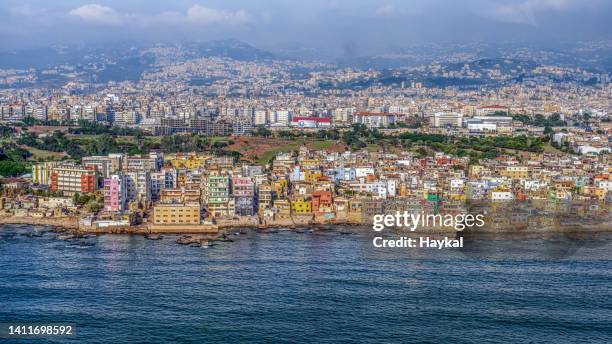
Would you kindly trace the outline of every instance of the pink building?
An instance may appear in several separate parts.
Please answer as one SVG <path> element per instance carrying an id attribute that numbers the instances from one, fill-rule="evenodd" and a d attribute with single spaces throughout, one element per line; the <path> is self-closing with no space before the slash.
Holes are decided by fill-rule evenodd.
<path id="1" fill-rule="evenodd" d="M 235 211 L 236 215 L 243 216 L 253 216 L 257 210 L 255 194 L 255 186 L 251 178 L 247 177 L 232 177 L 232 192 L 235 199 Z"/>
<path id="2" fill-rule="evenodd" d="M 126 205 L 127 193 L 126 187 L 125 178 L 122 173 L 121 174 L 113 175 L 109 178 L 104 180 L 104 210 L 111 212 L 116 212 L 125 210 Z"/>
<path id="3" fill-rule="evenodd" d="M 234 197 L 254 197 L 254 192 L 255 188 L 252 179 L 248 177 L 232 177 L 232 189 Z"/>

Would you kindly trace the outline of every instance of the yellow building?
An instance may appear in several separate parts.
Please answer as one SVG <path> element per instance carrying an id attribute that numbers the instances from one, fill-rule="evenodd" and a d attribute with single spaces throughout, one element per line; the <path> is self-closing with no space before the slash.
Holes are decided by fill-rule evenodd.
<path id="1" fill-rule="evenodd" d="M 605 198 L 607 191 L 606 189 L 592 186 L 585 186 L 581 188 L 581 194 L 584 196 L 592 198 L 596 198 L 600 200 L 606 199 Z"/>
<path id="2" fill-rule="evenodd" d="M 528 178 L 529 174 L 529 170 L 527 166 L 509 166 L 502 170 L 500 172 L 501 175 L 512 179 L 524 179 Z"/>
<path id="3" fill-rule="evenodd" d="M 160 190 L 160 203 L 187 203 L 198 202 L 201 198 L 201 190 L 199 189 L 174 188 L 172 189 L 164 189 Z"/>
<path id="4" fill-rule="evenodd" d="M 291 207 L 289 203 L 286 199 L 277 199 L 273 201 L 273 207 L 275 210 L 275 219 L 286 219 L 291 217 Z"/>
<path id="5" fill-rule="evenodd" d="M 288 181 L 285 179 L 279 179 L 281 180 L 273 181 L 271 187 L 272 187 L 272 191 L 277 195 L 286 194 L 286 193 L 288 186 Z"/>
<path id="6" fill-rule="evenodd" d="M 53 161 L 48 162 L 43 162 L 32 165 L 32 181 L 34 184 L 49 185 L 51 184 L 51 176 L 54 168 L 57 167 L 57 162 Z"/>
<path id="7" fill-rule="evenodd" d="M 197 203 L 190 203 L 186 204 L 158 204 L 153 207 L 153 224 L 165 224 L 169 225 L 186 224 L 192 225 L 196 224 L 200 224 L 200 205 Z"/>
<path id="8" fill-rule="evenodd" d="M 319 167 L 321 163 L 319 159 L 304 159 L 300 161 L 300 165 L 304 167 L 306 169 L 315 169 Z"/>
<path id="9" fill-rule="evenodd" d="M 450 200 L 459 201 L 465 201 L 466 199 L 466 195 L 463 193 L 450 193 L 448 196 Z"/>
<path id="10" fill-rule="evenodd" d="M 553 113 L 560 113 L 561 111 L 561 106 L 557 104 L 551 103 L 546 103 L 548 104 L 544 104 L 544 112 L 548 114 Z"/>
<path id="11" fill-rule="evenodd" d="M 271 208 L 273 200 L 275 195 L 270 185 L 266 184 L 263 184 L 258 187 L 258 191 L 257 193 L 259 213 L 262 216 L 266 210 Z"/>
<path id="12" fill-rule="evenodd" d="M 207 155 L 201 155 L 193 153 L 191 154 L 179 154 L 181 153 L 165 157 L 165 160 L 169 162 L 174 168 L 179 169 L 196 169 L 201 168 L 205 166 L 207 160 L 211 159 L 211 157 Z"/>
<path id="13" fill-rule="evenodd" d="M 467 105 L 462 108 L 462 114 L 469 117 L 477 115 L 476 114 L 476 106 L 471 105 Z"/>
<path id="14" fill-rule="evenodd" d="M 477 178 L 479 177 L 481 172 L 484 168 L 482 165 L 471 165 L 469 168 L 469 177 L 472 178 Z"/>
<path id="15" fill-rule="evenodd" d="M 305 173 L 305 179 L 306 181 L 311 183 L 317 181 L 318 178 L 323 177 L 323 175 L 320 171 L 306 170 Z"/>
<path id="16" fill-rule="evenodd" d="M 308 214 L 312 212 L 312 204 L 311 200 L 304 197 L 295 197 L 291 202 L 291 208 L 294 214 Z"/>

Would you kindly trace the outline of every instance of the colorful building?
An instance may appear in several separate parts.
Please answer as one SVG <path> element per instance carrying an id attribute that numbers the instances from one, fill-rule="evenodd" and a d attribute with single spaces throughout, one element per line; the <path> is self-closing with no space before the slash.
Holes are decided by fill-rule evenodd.
<path id="1" fill-rule="evenodd" d="M 68 193 L 90 193 L 96 191 L 98 184 L 98 176 L 95 167 L 84 168 L 73 164 L 63 164 L 55 167 L 51 175 L 51 189 L 54 191 L 62 191 Z"/>
<path id="2" fill-rule="evenodd" d="M 191 225 L 195 225 L 200 224 L 201 216 L 200 203 L 188 203 L 186 204 L 158 204 L 153 207 L 153 224 L 178 225 L 182 224 Z"/>
<path id="3" fill-rule="evenodd" d="M 291 209 L 294 214 L 308 214 L 312 213 L 312 203 L 311 199 L 304 197 L 296 197 L 292 199 L 291 204 Z"/>
<path id="4" fill-rule="evenodd" d="M 122 174 L 118 174 L 114 175 L 111 175 L 110 178 L 104 180 L 104 210 L 110 212 L 117 212 L 125 210 L 127 201 L 127 192 L 125 176 Z"/>
<path id="5" fill-rule="evenodd" d="M 235 212 L 235 203 L 233 198 L 230 199 L 230 180 L 228 175 L 209 175 L 206 180 L 205 189 L 205 199 L 210 217 L 218 217 L 233 216 Z"/>
<path id="6" fill-rule="evenodd" d="M 255 186 L 251 178 L 247 177 L 232 177 L 232 192 L 235 199 L 235 214 L 241 216 L 254 216 L 257 212 L 257 206 L 255 194 Z"/>
<path id="7" fill-rule="evenodd" d="M 34 184 L 45 185 L 51 185 L 51 177 L 53 170 L 57 165 L 57 162 L 51 161 L 49 162 L 43 162 L 32 165 L 32 181 Z"/>

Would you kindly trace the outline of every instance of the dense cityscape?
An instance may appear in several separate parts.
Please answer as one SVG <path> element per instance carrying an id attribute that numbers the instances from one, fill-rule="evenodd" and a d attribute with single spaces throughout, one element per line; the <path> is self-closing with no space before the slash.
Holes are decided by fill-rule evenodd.
<path id="1" fill-rule="evenodd" d="M 108 65 L 62 65 L 51 68 L 2 70 L 4 88 L 0 93 L 3 142 L 2 159 L 4 221 L 49 221 L 91 230 L 188 231 L 213 231 L 223 226 L 278 226 L 335 223 L 365 223 L 374 214 L 390 209 L 431 210 L 457 213 L 473 202 L 517 202 L 548 201 L 553 204 L 584 201 L 603 205 L 589 208 L 605 218 L 612 195 L 610 172 L 612 90 L 609 73 L 592 68 L 540 64 L 523 56 L 457 61 L 458 56 L 423 65 L 383 69 L 344 67 L 332 63 L 278 58 L 239 42 L 220 42 L 216 47 L 229 45 L 230 56 L 190 56 L 188 48 L 160 44 L 138 53 L 150 62 L 137 78 L 104 82 L 87 70 L 105 71 Z M 44 75 L 64 81 L 59 85 L 50 84 Z"/>
<path id="2" fill-rule="evenodd" d="M 1 0 L 0 13 L 0 320 L 0 341 L 59 343 L 289 343 L 557 343 L 612 343 L 612 256 L 612 1 L 598 0 L 231 0 L 56 0 Z"/>

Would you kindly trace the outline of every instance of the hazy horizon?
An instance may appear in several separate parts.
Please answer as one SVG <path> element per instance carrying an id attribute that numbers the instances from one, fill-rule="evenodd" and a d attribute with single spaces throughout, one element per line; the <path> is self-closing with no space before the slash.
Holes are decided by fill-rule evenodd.
<path id="1" fill-rule="evenodd" d="M 394 52 L 407 46 L 431 43 L 445 43 L 466 44 L 477 42 L 493 43 L 501 41 L 536 42 L 553 44 L 558 41 L 603 40 L 612 39 L 612 2 L 601 0 L 469 0 L 460 2 L 444 0 L 386 1 L 369 1 L 317 0 L 306 2 L 294 2 L 275 0 L 253 2 L 244 0 L 228 1 L 208 1 L 182 0 L 170 2 L 162 1 L 90 1 L 68 0 L 53 2 L 8 0 L 0 4 L 0 36 L 3 50 L 42 47 L 58 44 L 108 44 L 128 42 L 181 42 L 197 40 L 213 40 L 236 39 L 262 48 L 274 50 L 291 49 L 316 50 L 332 56 L 363 55 Z"/>

